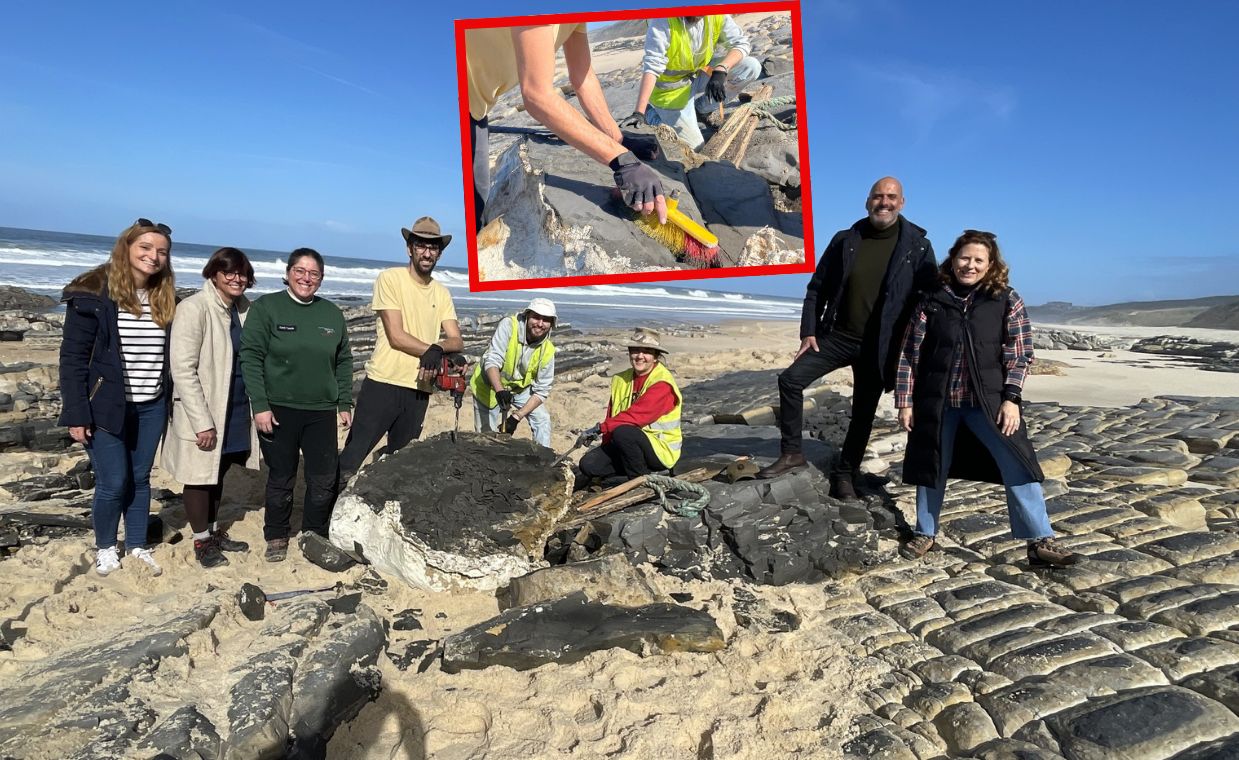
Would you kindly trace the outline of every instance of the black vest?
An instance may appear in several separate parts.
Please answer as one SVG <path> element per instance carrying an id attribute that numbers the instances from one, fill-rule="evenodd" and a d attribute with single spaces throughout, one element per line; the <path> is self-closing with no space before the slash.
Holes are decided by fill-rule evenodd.
<path id="1" fill-rule="evenodd" d="M 967 309 L 945 289 L 939 289 L 926 296 L 923 305 L 927 317 L 926 334 L 920 348 L 913 392 L 913 429 L 909 436 L 902 479 L 907 483 L 942 488 L 945 484 L 940 465 L 941 427 L 943 413 L 948 404 L 950 373 L 958 352 L 966 354 L 971 389 L 975 405 L 984 409 L 986 417 L 995 428 L 1005 377 L 1003 358 L 1009 290 L 993 295 L 978 290 Z M 987 449 L 962 425 L 956 438 L 949 477 L 998 483 L 1003 482 L 997 466 Z M 1044 480 L 1022 419 L 1020 427 L 1011 437 L 1004 437 L 1034 480 Z"/>

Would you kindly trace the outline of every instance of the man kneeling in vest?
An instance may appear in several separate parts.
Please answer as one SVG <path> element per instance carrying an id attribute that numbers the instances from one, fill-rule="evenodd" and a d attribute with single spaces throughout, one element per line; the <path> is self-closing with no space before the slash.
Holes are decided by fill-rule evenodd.
<path id="1" fill-rule="evenodd" d="M 649 20 L 642 64 L 643 72 L 634 113 L 620 123 L 620 127 L 634 127 L 641 123 L 670 125 L 694 150 L 699 150 L 704 142 L 697 120 L 734 96 L 747 84 L 760 76 L 762 66 L 750 54 L 750 41 L 729 14 L 691 17 L 656 18 Z M 715 49 L 724 43 L 725 54 L 716 57 Z"/>
<path id="2" fill-rule="evenodd" d="M 611 396 L 605 421 L 581 435 L 586 440 L 601 434 L 602 445 L 587 452 L 580 460 L 579 467 L 584 478 L 604 478 L 620 475 L 630 478 L 672 468 L 680 459 L 682 435 L 680 424 L 682 396 L 674 378 L 662 360 L 666 353 L 661 347 L 658 333 L 647 328 L 637 328 L 629 339 L 628 351 L 631 368 L 613 376 L 611 386 Z"/>
<path id="3" fill-rule="evenodd" d="M 481 432 L 512 431 L 522 419 L 528 419 L 534 442 L 549 449 L 551 445 L 551 422 L 549 412 L 544 405 L 553 385 L 555 349 L 549 337 L 557 317 L 554 304 L 547 298 L 534 298 L 523 313 L 506 318 L 498 324 L 481 362 L 476 366 L 471 379 L 476 429 Z"/>

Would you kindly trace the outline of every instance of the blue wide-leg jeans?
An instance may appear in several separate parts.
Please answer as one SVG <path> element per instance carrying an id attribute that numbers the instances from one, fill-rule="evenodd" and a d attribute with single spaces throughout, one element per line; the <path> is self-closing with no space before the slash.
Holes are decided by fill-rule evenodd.
<path id="1" fill-rule="evenodd" d="M 152 401 L 127 403 L 123 428 L 118 435 L 96 427 L 87 449 L 95 475 L 95 489 L 92 514 L 97 549 L 114 548 L 121 517 L 125 519 L 125 538 L 127 550 L 145 547 L 151 498 L 150 475 L 156 452 L 165 427 L 167 408 L 163 396 Z"/>
<path id="2" fill-rule="evenodd" d="M 1020 539 L 1033 540 L 1053 536 L 1040 483 L 1030 479 L 1030 475 L 985 415 L 985 411 L 979 407 L 945 407 L 943 416 L 941 438 L 941 470 L 944 488 L 917 487 L 917 518 L 915 533 L 932 537 L 938 534 L 939 517 L 945 493 L 945 476 L 951 465 L 955 438 L 960 424 L 966 425 L 993 456 L 1002 476 L 1005 487 L 1008 514 L 1013 536 Z"/>

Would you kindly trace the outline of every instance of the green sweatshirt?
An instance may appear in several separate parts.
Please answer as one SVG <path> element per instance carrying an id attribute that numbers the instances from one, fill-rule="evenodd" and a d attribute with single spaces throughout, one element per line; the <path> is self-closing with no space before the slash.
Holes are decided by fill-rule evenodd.
<path id="1" fill-rule="evenodd" d="M 286 290 L 261 296 L 251 305 L 241 338 L 240 363 L 253 414 L 269 411 L 272 404 L 303 410 L 351 410 L 352 358 L 345 320 L 341 311 L 335 304 L 317 297 L 309 304 L 298 303 Z"/>

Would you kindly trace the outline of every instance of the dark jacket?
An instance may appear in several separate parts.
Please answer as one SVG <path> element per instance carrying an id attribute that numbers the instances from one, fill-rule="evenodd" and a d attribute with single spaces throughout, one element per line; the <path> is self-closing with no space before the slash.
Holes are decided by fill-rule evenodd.
<path id="1" fill-rule="evenodd" d="M 59 368 L 62 408 L 58 424 L 65 426 L 94 426 L 119 435 L 124 427 L 126 405 L 125 388 L 117 322 L 118 306 L 108 295 L 106 265 L 91 270 L 75 278 L 63 291 L 62 300 L 66 305 L 66 310 Z M 170 384 L 167 357 L 165 352 L 164 375 L 165 399 Z"/>
<path id="2" fill-rule="evenodd" d="M 894 389 L 899 342 L 920 292 L 931 289 L 936 281 L 937 265 L 931 243 L 925 236 L 925 230 L 899 216 L 899 238 L 884 277 L 883 284 L 866 332 L 866 340 L 877 341 L 865 354 L 877 357 L 879 374 L 887 391 Z M 807 288 L 802 310 L 800 336 L 824 338 L 833 330 L 846 284 L 861 242 L 860 226 L 868 221 L 862 218 L 848 229 L 836 233 L 822 255 Z M 875 314 L 880 319 L 876 325 L 873 321 Z"/>
<path id="3" fill-rule="evenodd" d="M 997 433 L 997 415 L 1002 399 L 1006 373 L 1003 358 L 1009 290 L 994 296 L 979 290 L 967 311 L 946 289 L 940 288 L 925 297 L 922 303 L 927 318 L 925 338 L 920 347 L 913 389 L 913 427 L 908 439 L 903 470 L 903 482 L 943 489 L 947 478 L 941 472 L 941 425 L 948 398 L 951 369 L 958 351 L 966 351 L 970 386 L 976 403 L 981 407 L 988 422 Z M 993 456 L 966 426 L 961 425 L 955 439 L 949 477 L 1002 484 L 1003 480 Z M 1012 436 L 999 435 L 1023 465 L 1029 478 L 1008 485 L 1044 480 L 1022 416 L 1020 426 Z"/>

